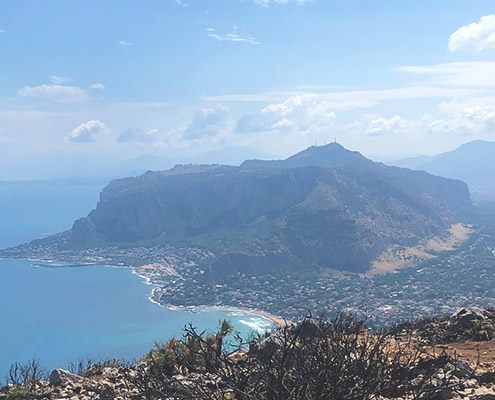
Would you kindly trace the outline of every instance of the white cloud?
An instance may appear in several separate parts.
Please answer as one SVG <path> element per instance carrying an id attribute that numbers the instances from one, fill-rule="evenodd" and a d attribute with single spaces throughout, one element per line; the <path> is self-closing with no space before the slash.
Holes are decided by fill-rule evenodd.
<path id="1" fill-rule="evenodd" d="M 452 34 L 449 39 L 448 47 L 451 52 L 455 52 L 464 48 L 473 48 L 475 51 L 480 52 L 491 47 L 495 47 L 495 15 L 487 15 L 482 17 L 478 22 L 474 22 L 461 27 Z"/>
<path id="2" fill-rule="evenodd" d="M 491 103 L 467 103 L 447 102 L 439 105 L 440 116 L 434 117 L 427 114 L 418 119 L 407 119 L 397 115 L 390 118 L 385 118 L 381 116 L 364 116 L 362 120 L 348 126 L 348 131 L 359 130 L 365 127 L 366 134 L 370 136 L 380 136 L 393 135 L 405 138 L 418 137 L 423 137 L 427 140 L 434 140 L 432 136 L 445 135 L 453 140 L 468 136 L 472 138 L 495 138 L 495 100 Z"/>
<path id="3" fill-rule="evenodd" d="M 105 89 L 105 86 L 103 84 L 99 83 L 95 83 L 89 86 L 90 89 L 97 89 L 101 90 Z"/>
<path id="4" fill-rule="evenodd" d="M 225 34 L 219 34 L 216 30 L 212 28 L 205 29 L 208 33 L 208 37 L 215 39 L 219 41 L 228 41 L 238 43 L 245 43 L 254 45 L 258 45 L 260 44 L 253 36 L 239 33 L 236 27 L 233 32 Z"/>
<path id="5" fill-rule="evenodd" d="M 429 76 L 432 80 L 434 84 L 443 84 L 455 86 L 478 86 L 480 87 L 495 86 L 495 62 L 489 61 L 481 61 L 479 62 L 461 62 L 445 63 L 427 66 L 403 66 L 396 69 L 400 71 L 412 73 L 419 75 Z"/>
<path id="6" fill-rule="evenodd" d="M 449 118 L 439 119 L 432 122 L 428 130 L 434 133 L 443 132 L 465 136 L 482 135 L 490 135 L 495 138 L 495 104 L 464 105 L 464 106 L 451 103 L 450 105 L 444 104 L 439 108 L 445 112 L 450 114 Z"/>
<path id="7" fill-rule="evenodd" d="M 74 79 L 66 77 L 52 76 L 51 75 L 50 79 L 53 84 L 58 85 L 59 85 L 70 82 L 74 82 Z"/>
<path id="8" fill-rule="evenodd" d="M 187 140 L 192 139 L 202 139 L 219 137 L 227 131 L 229 124 L 227 123 L 228 109 L 224 107 L 220 106 L 215 108 L 205 108 L 200 110 L 196 113 L 192 122 L 184 131 L 183 138 Z"/>
<path id="9" fill-rule="evenodd" d="M 6 31 L 0 28 L 0 34 L 3 33 L 8 33 Z"/>
<path id="10" fill-rule="evenodd" d="M 175 0 L 175 3 L 180 6 L 185 7 L 187 7 L 189 5 L 186 1 L 182 0 Z"/>
<path id="11" fill-rule="evenodd" d="M 240 133 L 249 134 L 263 133 L 268 134 L 276 134 L 282 132 L 290 132 L 299 135 L 318 135 L 321 131 L 332 125 L 336 117 L 335 112 L 335 103 L 322 100 L 315 94 L 300 95 L 293 96 L 280 103 L 270 104 L 254 114 L 246 114 L 237 121 L 236 132 Z"/>
<path id="12" fill-rule="evenodd" d="M 39 97 L 62 103 L 72 103 L 88 101 L 90 98 L 86 91 L 76 86 L 65 86 L 53 84 L 43 84 L 35 87 L 26 86 L 18 91 L 18 95 L 22 97 L 31 98 Z"/>
<path id="13" fill-rule="evenodd" d="M 287 5 L 291 4 L 302 5 L 308 3 L 313 0 L 253 0 L 255 4 L 256 4 L 260 5 L 264 7 L 268 7 L 271 5 Z"/>
<path id="14" fill-rule="evenodd" d="M 69 140 L 73 142 L 84 143 L 90 143 L 95 141 L 100 135 L 108 133 L 109 131 L 105 124 L 98 120 L 92 120 L 78 126 L 71 132 L 69 136 Z"/>
<path id="15" fill-rule="evenodd" d="M 124 47 L 128 47 L 132 46 L 132 43 L 130 42 L 121 40 L 121 41 L 118 42 L 120 46 Z"/>
<path id="16" fill-rule="evenodd" d="M 289 128 L 292 128 L 295 124 L 295 122 L 285 118 L 278 121 L 271 126 L 271 129 L 277 130 L 281 130 Z"/>
<path id="17" fill-rule="evenodd" d="M 369 121 L 366 133 L 372 136 L 379 136 L 383 134 L 404 134 L 410 129 L 413 124 L 400 116 L 394 116 L 388 119 L 381 117 Z"/>

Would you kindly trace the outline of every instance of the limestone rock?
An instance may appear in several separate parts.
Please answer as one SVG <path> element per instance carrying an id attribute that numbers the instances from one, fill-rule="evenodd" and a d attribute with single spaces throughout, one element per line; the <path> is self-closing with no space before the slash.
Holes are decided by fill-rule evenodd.
<path id="1" fill-rule="evenodd" d="M 451 319 L 452 322 L 464 325 L 468 324 L 475 320 L 484 320 L 489 319 L 495 316 L 490 312 L 488 310 L 476 307 L 471 308 L 462 308 L 457 310 L 452 314 Z"/>
<path id="2" fill-rule="evenodd" d="M 56 386 L 70 382 L 83 382 L 84 378 L 78 375 L 72 373 L 68 371 L 61 369 L 54 369 L 50 374 L 49 379 L 49 383 L 54 386 Z"/>

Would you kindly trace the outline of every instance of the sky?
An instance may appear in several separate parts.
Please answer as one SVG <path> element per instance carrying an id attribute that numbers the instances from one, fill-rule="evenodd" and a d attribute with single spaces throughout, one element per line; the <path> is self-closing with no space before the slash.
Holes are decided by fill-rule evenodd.
<path id="1" fill-rule="evenodd" d="M 103 0 L 0 0 L 0 179 L 25 179 L 112 174 L 144 166 L 166 166 L 179 162 L 239 162 L 244 158 L 283 158 L 314 144 L 323 144 L 336 140 L 347 148 L 381 160 L 445 152 L 471 140 L 495 140 L 495 8 L 492 0 L 437 0 L 433 1 L 375 0 Z"/>

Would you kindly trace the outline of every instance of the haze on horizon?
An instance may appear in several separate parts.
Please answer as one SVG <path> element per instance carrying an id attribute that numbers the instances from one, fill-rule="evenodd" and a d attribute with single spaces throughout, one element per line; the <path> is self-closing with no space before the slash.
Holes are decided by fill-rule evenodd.
<path id="1" fill-rule="evenodd" d="M 128 171 L 146 164 L 159 167 L 183 160 L 234 163 L 247 158 L 285 157 L 317 142 L 321 144 L 337 139 L 342 145 L 370 157 L 386 159 L 448 151 L 473 140 L 495 140 L 495 18 L 492 1 L 480 0 L 471 1 L 451 0 L 404 2 L 391 1 L 257 0 L 151 0 L 143 2 L 122 1 L 4 0 L 0 5 L 0 172 L 0 179 L 33 179 L 119 173 L 117 167 L 125 164 Z"/>

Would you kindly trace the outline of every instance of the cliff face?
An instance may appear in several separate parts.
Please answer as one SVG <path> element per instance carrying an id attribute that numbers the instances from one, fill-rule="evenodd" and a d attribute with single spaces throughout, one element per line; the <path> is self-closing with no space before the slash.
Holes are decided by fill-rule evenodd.
<path id="1" fill-rule="evenodd" d="M 318 178 L 318 171 L 314 168 L 307 168 L 285 171 L 275 174 L 239 173 L 220 168 L 212 172 L 189 175 L 171 176 L 158 173 L 151 173 L 142 177 L 113 182 L 103 192 L 97 208 L 88 217 L 97 227 L 99 232 L 109 241 L 131 241 L 154 238 L 159 236 L 171 234 L 185 236 L 193 236 L 211 231 L 223 227 L 238 229 L 262 216 L 272 219 L 278 216 L 291 207 L 303 201 L 315 186 Z"/>
<path id="2" fill-rule="evenodd" d="M 374 259 L 391 244 L 414 246 L 421 239 L 443 235 L 471 203 L 467 186 L 462 182 L 433 176 L 423 172 L 391 167 L 371 162 L 358 153 L 350 152 L 333 143 L 324 147 L 309 149 L 286 160 L 269 162 L 246 162 L 240 168 L 219 166 L 180 167 L 167 172 L 149 172 L 139 177 L 113 181 L 104 189 L 97 207 L 86 217 L 75 222 L 72 231 L 72 241 L 79 244 L 100 241 L 107 243 L 127 243 L 153 241 L 165 243 L 182 241 L 211 248 L 219 258 L 213 268 L 223 272 L 230 269 L 249 270 L 259 266 L 296 263 L 317 264 L 326 267 L 362 272 L 367 270 Z"/>

